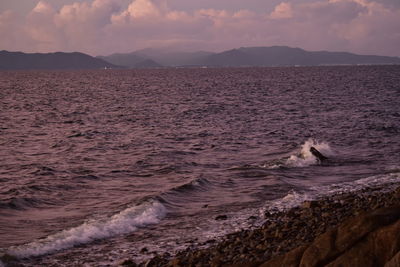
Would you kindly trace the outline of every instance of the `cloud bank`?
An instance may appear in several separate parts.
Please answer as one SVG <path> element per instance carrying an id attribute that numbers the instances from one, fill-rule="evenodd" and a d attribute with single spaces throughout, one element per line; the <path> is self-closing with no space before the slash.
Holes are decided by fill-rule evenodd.
<path id="1" fill-rule="evenodd" d="M 258 46 L 285 45 L 313 50 L 350 51 L 355 53 L 400 56 L 400 7 L 375 0 L 331 0 L 281 1 L 272 10 L 199 8 L 188 11 L 170 7 L 167 0 L 132 0 L 129 5 L 123 5 L 117 0 L 96 0 L 68 4 L 56 9 L 47 1 L 41 0 L 23 19 L 10 10 L 6 10 L 0 13 L 0 49 L 17 50 L 28 52 L 80 51 L 94 55 L 127 52 L 149 47 L 173 47 L 184 50 L 203 50 L 218 51 L 243 46 Z"/>

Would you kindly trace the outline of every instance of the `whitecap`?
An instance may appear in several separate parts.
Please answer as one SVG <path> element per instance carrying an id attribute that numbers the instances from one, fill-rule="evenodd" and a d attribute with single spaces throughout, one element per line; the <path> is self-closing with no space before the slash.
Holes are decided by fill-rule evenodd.
<path id="1" fill-rule="evenodd" d="M 140 205 L 128 208 L 113 216 L 107 219 L 99 221 L 97 220 L 88 221 L 78 226 L 49 236 L 43 239 L 37 240 L 27 244 L 10 248 L 7 252 L 9 254 L 21 258 L 36 256 L 53 253 L 53 252 L 73 247 L 77 245 L 88 243 L 98 239 L 107 238 L 132 232 L 141 227 L 151 224 L 156 224 L 166 215 L 166 208 L 159 202 L 154 201 L 152 202 L 147 202 Z"/>
<path id="2" fill-rule="evenodd" d="M 316 158 L 310 151 L 310 147 L 314 147 L 324 155 L 328 156 L 332 156 L 335 154 L 334 153 L 330 146 L 327 142 L 319 142 L 315 140 L 310 138 L 301 146 L 301 149 L 300 154 L 292 155 L 288 158 L 285 164 L 285 166 L 290 167 L 306 167 L 312 165 L 314 165 L 318 163 Z"/>

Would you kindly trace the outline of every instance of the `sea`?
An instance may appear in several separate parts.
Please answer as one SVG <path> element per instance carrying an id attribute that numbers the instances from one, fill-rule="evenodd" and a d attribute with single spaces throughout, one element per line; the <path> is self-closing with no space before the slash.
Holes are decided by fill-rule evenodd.
<path id="1" fill-rule="evenodd" d="M 284 67 L 254 68 L 179 68 L 132 70 L 34 71 L 0 71 L 0 255 L 9 254 L 26 266 L 115 266 L 128 259 L 138 262 L 146 261 L 155 255 L 174 255 L 177 251 L 211 244 L 227 234 L 261 225 L 267 218 L 266 214 L 289 209 L 305 201 L 340 193 L 375 187 L 391 188 L 400 182 L 400 66 L 393 65 L 365 66 Z M 329 159 L 321 163 L 309 152 L 312 145 Z"/>

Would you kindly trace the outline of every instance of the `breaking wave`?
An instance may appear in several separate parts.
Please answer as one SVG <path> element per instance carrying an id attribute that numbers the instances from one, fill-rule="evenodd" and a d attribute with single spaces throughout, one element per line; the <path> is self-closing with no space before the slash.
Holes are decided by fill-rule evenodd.
<path id="1" fill-rule="evenodd" d="M 38 256 L 73 247 L 77 245 L 88 243 L 98 239 L 101 239 L 115 236 L 135 231 L 138 228 L 151 224 L 157 224 L 166 214 L 166 209 L 159 201 L 152 201 L 128 208 L 109 218 L 100 221 L 98 220 L 88 221 L 78 226 L 49 236 L 43 239 L 39 240 L 23 245 L 10 248 L 7 252 L 9 254 L 21 258 L 34 256 Z"/>
<path id="2" fill-rule="evenodd" d="M 73 228 L 67 229 L 39 240 L 26 244 L 9 248 L 7 253 L 20 258 L 25 258 L 33 256 L 39 256 L 70 248 L 79 245 L 89 243 L 95 240 L 113 237 L 119 235 L 129 233 L 147 225 L 159 223 L 162 218 L 164 218 L 167 212 L 167 207 L 172 205 L 175 208 L 190 200 L 196 192 L 206 192 L 212 184 L 206 178 L 198 178 L 182 185 L 177 186 L 136 206 L 130 207 L 108 218 L 100 220 L 89 220 L 78 226 Z"/>

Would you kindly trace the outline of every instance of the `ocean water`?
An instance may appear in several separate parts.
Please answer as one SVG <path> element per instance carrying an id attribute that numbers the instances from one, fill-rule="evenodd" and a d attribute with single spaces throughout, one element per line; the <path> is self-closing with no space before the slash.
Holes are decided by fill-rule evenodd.
<path id="1" fill-rule="evenodd" d="M 385 184 L 389 188 L 400 181 L 400 66 L 327 66 L 323 67 L 188 69 L 0 72 L 0 254 L 6 253 L 17 256 L 25 266 L 70 265 L 102 266 L 115 265 L 128 258 L 138 261 L 145 260 L 157 253 L 174 252 L 240 229 L 259 225 L 265 220 L 264 212 L 287 209 L 308 199 Z M 308 150 L 312 145 L 330 159 L 321 165 Z M 226 215 L 228 220 L 214 220 L 218 215 Z"/>

